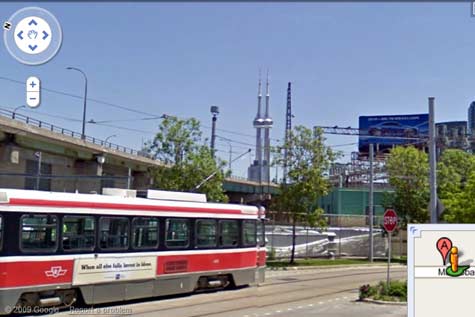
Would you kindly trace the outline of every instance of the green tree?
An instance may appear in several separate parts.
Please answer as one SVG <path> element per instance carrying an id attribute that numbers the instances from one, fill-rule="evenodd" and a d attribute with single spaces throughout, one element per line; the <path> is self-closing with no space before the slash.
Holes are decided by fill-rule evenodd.
<path id="1" fill-rule="evenodd" d="M 196 191 L 207 195 L 208 200 L 218 202 L 227 202 L 228 199 L 223 190 L 223 182 L 226 175 L 223 171 L 226 162 L 214 157 L 211 150 L 207 144 L 207 140 L 203 138 L 199 121 L 195 119 L 182 119 L 172 116 L 167 116 L 162 121 L 159 127 L 159 130 L 153 141 L 146 145 L 147 152 L 154 158 L 163 162 L 164 166 L 153 169 L 152 174 L 154 178 L 154 182 L 159 188 L 164 190 L 185 191 L 185 192 L 194 191 L 196 186 L 209 176 L 215 172 L 217 173 Z"/>
<path id="2" fill-rule="evenodd" d="M 446 193 L 446 197 L 443 201 L 445 205 L 445 211 L 443 215 L 444 220 L 450 223 L 475 223 L 475 212 L 474 208 L 475 204 L 475 172 L 470 172 L 467 178 L 465 186 L 459 191 L 450 193 Z"/>
<path id="3" fill-rule="evenodd" d="M 471 154 L 461 150 L 455 149 L 447 149 L 442 154 L 438 163 L 438 176 L 437 174 L 438 192 L 439 198 L 444 199 L 452 193 L 461 192 L 465 186 L 466 183 L 471 172 L 475 170 L 475 157 Z"/>
<path id="4" fill-rule="evenodd" d="M 331 163 L 336 159 L 337 154 L 324 144 L 325 139 L 321 129 L 310 129 L 303 126 L 297 126 L 292 130 L 288 139 L 285 144 L 277 149 L 278 154 L 275 163 L 281 165 L 287 164 L 287 183 L 281 185 L 281 189 L 280 194 L 274 206 L 278 211 L 291 213 L 292 229 L 292 249 L 290 263 L 294 263 L 295 255 L 296 233 L 296 226 L 299 221 L 303 221 L 321 227 L 326 225 L 322 216 L 323 210 L 317 207 L 317 202 L 318 198 L 328 194 L 330 186 L 328 179 L 325 175 L 328 171 Z M 288 152 L 287 161 L 283 154 L 286 148 Z"/>
<path id="5" fill-rule="evenodd" d="M 471 174 L 475 169 L 475 157 L 471 154 L 461 150 L 453 149 L 448 149 L 443 152 L 438 164 L 438 195 L 444 204 L 445 208 L 442 219 L 448 222 L 458 222 L 456 223 L 472 222 L 475 218 L 475 211 L 470 203 L 475 200 L 475 193 L 471 183 L 473 176 Z"/>
<path id="6" fill-rule="evenodd" d="M 387 199 L 386 204 L 396 209 L 399 216 L 403 223 L 403 226 L 410 222 L 415 223 L 425 223 L 428 219 L 429 187 L 429 170 L 428 157 L 426 153 L 411 146 L 407 147 L 396 147 L 392 149 L 386 165 L 388 173 L 390 185 L 394 188 L 395 194 L 385 197 Z"/>

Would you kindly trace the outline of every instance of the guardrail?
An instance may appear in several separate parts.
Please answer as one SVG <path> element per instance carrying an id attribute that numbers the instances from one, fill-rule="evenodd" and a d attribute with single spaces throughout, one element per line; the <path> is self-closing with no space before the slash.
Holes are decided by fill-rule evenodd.
<path id="1" fill-rule="evenodd" d="M 60 133 L 60 134 L 78 139 L 82 139 L 81 133 L 57 126 L 50 123 L 27 116 L 11 111 L 6 109 L 0 108 L 0 116 L 8 118 L 17 121 L 25 123 L 29 125 L 44 129 L 53 132 Z M 142 157 L 146 157 L 145 155 L 141 155 L 140 151 L 120 145 L 102 140 L 101 139 L 85 135 L 84 141 L 128 154 Z"/>

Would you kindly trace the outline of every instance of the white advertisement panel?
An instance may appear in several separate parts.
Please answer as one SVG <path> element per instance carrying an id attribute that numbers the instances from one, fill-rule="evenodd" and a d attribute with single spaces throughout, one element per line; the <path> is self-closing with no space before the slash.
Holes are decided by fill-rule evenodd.
<path id="1" fill-rule="evenodd" d="M 132 280 L 150 279 L 155 278 L 156 274 L 157 260 L 156 256 L 140 256 L 138 257 L 102 257 L 83 259 L 76 259 L 74 267 L 73 285 L 84 285 L 101 283 L 127 281 Z"/>

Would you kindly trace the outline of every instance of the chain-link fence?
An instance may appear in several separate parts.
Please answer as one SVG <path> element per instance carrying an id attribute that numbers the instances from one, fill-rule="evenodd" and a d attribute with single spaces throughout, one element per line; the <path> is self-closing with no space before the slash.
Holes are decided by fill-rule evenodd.
<path id="1" fill-rule="evenodd" d="M 300 222 L 296 227 L 296 257 L 368 257 L 369 253 L 369 218 L 365 215 L 332 215 L 328 214 L 324 216 L 328 225 L 326 228 L 312 228 Z M 290 256 L 292 247 L 292 240 L 293 232 L 290 220 L 285 222 L 286 215 L 280 215 L 272 218 L 273 213 L 268 213 L 270 219 L 266 225 L 266 230 L 267 248 L 270 258 L 285 258 Z M 388 239 L 387 234 L 382 226 L 382 216 L 375 216 L 373 230 L 373 254 L 375 258 L 382 258 L 387 256 L 388 248 Z M 406 232 L 402 230 L 393 232 L 392 239 L 392 257 L 406 256 Z"/>

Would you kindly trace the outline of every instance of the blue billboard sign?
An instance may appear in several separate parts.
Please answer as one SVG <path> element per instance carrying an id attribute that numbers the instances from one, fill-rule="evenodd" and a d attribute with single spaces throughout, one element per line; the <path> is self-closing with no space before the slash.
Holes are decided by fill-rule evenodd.
<path id="1" fill-rule="evenodd" d="M 363 153 L 368 152 L 369 144 L 372 143 L 378 146 L 380 151 L 391 148 L 394 145 L 402 145 L 412 143 L 417 143 L 417 138 L 423 138 L 428 136 L 429 125 L 428 122 L 429 121 L 428 114 L 412 114 L 408 115 L 392 115 L 370 116 L 359 116 L 359 123 L 360 134 L 359 141 L 359 151 Z"/>

